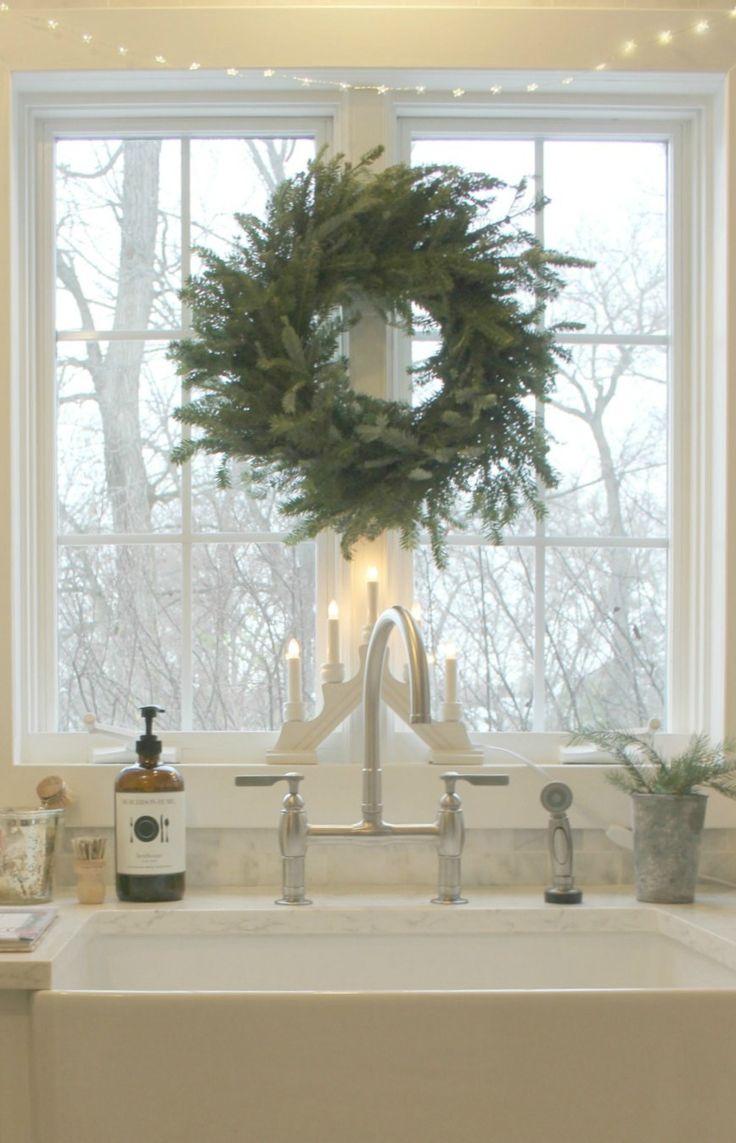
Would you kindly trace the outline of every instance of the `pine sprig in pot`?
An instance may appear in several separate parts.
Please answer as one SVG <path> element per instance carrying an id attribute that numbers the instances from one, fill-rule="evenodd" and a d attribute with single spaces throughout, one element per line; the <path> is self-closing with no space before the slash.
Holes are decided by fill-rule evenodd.
<path id="1" fill-rule="evenodd" d="M 573 736 L 572 743 L 587 742 L 612 755 L 622 768 L 607 772 L 606 777 L 613 785 L 629 794 L 668 794 L 680 796 L 692 794 L 699 787 L 710 787 L 730 798 L 736 798 L 736 742 L 729 739 L 712 745 L 706 733 L 693 734 L 684 750 L 668 759 L 654 747 L 651 734 L 640 734 L 598 727 L 583 727 Z"/>

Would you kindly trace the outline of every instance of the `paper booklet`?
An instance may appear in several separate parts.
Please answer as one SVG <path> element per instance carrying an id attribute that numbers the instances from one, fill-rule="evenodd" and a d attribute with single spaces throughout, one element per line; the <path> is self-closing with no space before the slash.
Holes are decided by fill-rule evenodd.
<path id="1" fill-rule="evenodd" d="M 57 917 L 57 908 L 19 908 L 0 907 L 0 952 L 19 952 L 32 950 Z"/>

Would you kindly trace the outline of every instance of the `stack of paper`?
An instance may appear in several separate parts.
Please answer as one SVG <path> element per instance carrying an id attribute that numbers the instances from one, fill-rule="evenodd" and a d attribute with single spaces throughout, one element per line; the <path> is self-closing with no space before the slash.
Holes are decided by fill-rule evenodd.
<path id="1" fill-rule="evenodd" d="M 58 911 L 54 908 L 26 909 L 22 908 L 0 908 L 0 952 L 19 952 L 32 950 L 56 918 Z"/>

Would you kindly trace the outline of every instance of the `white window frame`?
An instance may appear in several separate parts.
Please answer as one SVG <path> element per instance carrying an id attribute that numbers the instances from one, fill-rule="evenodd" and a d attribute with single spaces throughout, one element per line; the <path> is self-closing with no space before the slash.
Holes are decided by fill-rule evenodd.
<path id="1" fill-rule="evenodd" d="M 673 401 L 673 453 L 683 459 L 674 474 L 672 501 L 679 504 L 688 527 L 677 533 L 670 561 L 672 602 L 687 616 L 672 643 L 670 688 L 673 732 L 704 728 L 718 735 L 724 726 L 725 576 L 721 553 L 708 539 L 724 533 L 726 362 L 713 350 L 723 336 L 725 311 L 720 301 L 724 271 L 714 236 L 726 216 L 724 161 L 717 147 L 723 131 L 717 81 L 689 96 L 647 95 L 559 97 L 534 101 L 480 97 L 462 104 L 463 119 L 502 114 L 506 119 L 545 118 L 574 130 L 573 121 L 617 118 L 624 134 L 657 129 L 677 142 L 676 174 L 683 182 L 674 224 L 681 281 L 693 287 L 674 293 L 676 357 L 694 382 L 686 389 L 678 376 Z M 154 123 L 178 104 L 174 94 L 140 92 L 133 98 L 113 94 L 49 92 L 48 80 L 35 91 L 20 91 L 15 102 L 15 157 L 21 180 L 16 202 L 18 359 L 14 376 L 18 396 L 15 471 L 22 493 L 15 492 L 15 587 L 19 603 L 14 616 L 14 682 L 17 715 L 14 760 L 46 772 L 53 765 L 85 799 L 81 820 L 102 824 L 109 819 L 109 768 L 87 766 L 88 738 L 82 734 L 57 735 L 33 730 L 39 707 L 30 699 L 34 662 L 30 652 L 45 617 L 26 588 L 48 572 L 48 554 L 35 541 L 42 522 L 32 470 L 38 420 L 48 425 L 49 410 L 30 384 L 46 364 L 32 344 L 25 312 L 34 304 L 30 268 L 37 252 L 29 236 L 34 203 L 30 179 L 39 123 L 97 109 L 97 129 L 114 108 Z M 389 162 L 405 155 L 405 132 L 430 117 L 452 131 L 459 111 L 450 98 L 427 103 L 397 95 L 382 98 L 380 110 L 351 109 L 349 97 L 311 92 L 304 104 L 288 92 L 251 104 L 255 116 L 311 115 L 332 120 L 334 150 L 353 150 L 353 158 L 375 142 L 374 128 L 385 132 Z M 195 735 L 178 743 L 198 761 L 187 767 L 188 783 L 198 795 L 192 825 L 272 824 L 274 805 L 244 807 L 232 797 L 232 763 L 264 762 L 263 751 L 275 736 Z M 415 817 L 422 800 L 434 805 L 437 769 L 417 766 L 409 735 L 397 734 L 398 754 L 411 762 L 388 769 L 398 803 L 395 813 Z M 309 772 L 309 785 L 322 801 L 319 815 L 356 812 L 353 767 L 325 764 Z M 483 745 L 518 751 L 560 773 L 555 760 L 564 735 L 474 735 Z M 506 804 L 504 825 L 539 824 L 536 803 L 537 775 L 523 769 L 515 776 L 512 812 Z M 319 569 L 322 584 L 317 615 L 332 596 L 345 597 L 360 579 L 333 554 L 322 554 Z M 391 594 L 404 600 L 411 575 L 389 539 Z M 200 91 L 195 102 L 214 115 L 244 116 L 244 107 Z M 600 769 L 575 768 L 575 785 L 600 792 Z M 10 788 L 28 788 L 27 768 L 4 762 Z M 345 632 L 348 640 L 360 624 L 354 590 Z M 221 765 L 203 763 L 214 736 L 218 739 Z M 51 221 L 37 228 L 38 241 L 49 249 Z M 191 113 L 194 103 L 190 94 L 180 100 L 179 115 Z M 573 780 L 573 767 L 564 768 L 565 780 Z M 245 737 L 256 750 L 244 754 Z M 504 766 L 504 754 L 489 759 Z"/>

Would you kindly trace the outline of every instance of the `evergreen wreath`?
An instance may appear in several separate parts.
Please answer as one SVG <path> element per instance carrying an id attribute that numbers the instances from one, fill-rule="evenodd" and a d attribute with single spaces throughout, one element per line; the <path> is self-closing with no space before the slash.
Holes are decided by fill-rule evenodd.
<path id="1" fill-rule="evenodd" d="M 541 514 L 537 483 L 552 487 L 556 480 L 547 460 L 548 442 L 531 399 L 548 399 L 562 351 L 554 339 L 562 326 L 542 328 L 542 310 L 562 289 L 559 268 L 584 264 L 577 259 L 544 249 L 519 223 L 530 208 L 521 206 L 523 183 L 514 188 L 512 207 L 493 221 L 488 210 L 506 183 L 451 167 L 394 165 L 376 173 L 370 168 L 383 149 L 377 147 L 356 164 L 318 156 L 304 172 L 281 183 L 271 197 L 265 219 L 236 214 L 241 232 L 227 257 L 199 249 L 204 269 L 185 286 L 181 297 L 191 307 L 194 335 L 169 349 L 187 386 L 203 393 L 174 412 L 179 421 L 202 432 L 178 445 L 172 458 L 180 464 L 199 452 L 221 455 L 218 482 L 230 485 L 229 460 L 245 462 L 245 475 L 255 488 L 268 484 L 286 495 L 282 512 L 298 521 L 289 538 L 295 542 L 330 527 L 338 533 L 346 559 L 358 540 L 398 528 L 403 546 L 414 547 L 424 529 L 428 532 L 436 565 L 445 566 L 447 527 L 459 527 L 458 502 L 479 521 L 493 543 L 526 503 Z M 340 339 L 369 308 L 408 333 L 433 330 L 440 347 L 412 371 L 415 404 L 369 396 L 351 388 L 348 359 L 338 353 Z"/>

